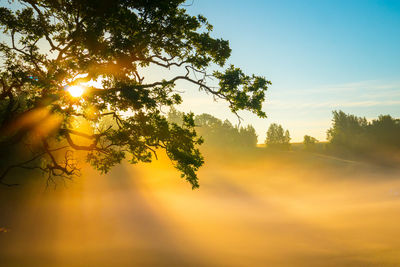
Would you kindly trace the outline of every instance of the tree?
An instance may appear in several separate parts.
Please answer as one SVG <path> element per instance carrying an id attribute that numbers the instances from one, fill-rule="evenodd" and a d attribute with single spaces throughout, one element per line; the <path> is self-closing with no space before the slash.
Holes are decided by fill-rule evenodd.
<path id="1" fill-rule="evenodd" d="M 275 123 L 272 123 L 268 129 L 266 138 L 265 142 L 267 146 L 267 147 L 277 149 L 283 149 L 288 150 L 290 147 L 290 135 L 288 130 L 284 131 L 283 127 L 282 126 Z"/>
<path id="2" fill-rule="evenodd" d="M 244 148 L 255 147 L 257 143 L 257 136 L 254 128 L 250 125 L 243 127 L 234 126 L 231 122 L 227 120 L 223 121 L 209 114 L 203 113 L 194 117 L 195 124 L 197 133 L 204 139 L 204 142 L 207 147 L 228 148 L 226 147 L 235 148 Z M 168 112 L 168 121 L 180 124 L 182 123 L 182 118 L 183 113 L 173 108 Z"/>
<path id="3" fill-rule="evenodd" d="M 0 8 L 1 45 L 0 100 L 1 183 L 11 185 L 5 179 L 14 168 L 38 169 L 48 174 L 50 180 L 59 177 L 69 178 L 80 174 L 75 155 L 78 150 L 85 153 L 87 161 L 95 168 L 104 173 L 126 158 L 132 163 L 151 161 L 158 149 L 164 149 L 176 167 L 193 188 L 199 187 L 196 172 L 204 161 L 197 147 L 202 142 L 195 132 L 193 113 L 183 115 L 183 124 L 169 123 L 161 111 L 163 107 L 171 107 L 182 102 L 179 92 L 175 90 L 176 81 L 184 81 L 195 86 L 216 98 L 227 101 L 232 112 L 247 110 L 265 118 L 262 106 L 269 81 L 262 77 L 244 74 L 242 70 L 232 65 L 223 70 L 209 72 L 210 67 L 215 66 L 222 69 L 231 52 L 228 41 L 211 37 L 212 27 L 204 16 L 190 16 L 182 6 L 183 0 L 14 0 Z M 152 80 L 143 75 L 149 69 L 164 68 L 169 75 Z"/>
<path id="4" fill-rule="evenodd" d="M 354 154 L 355 153 L 367 154 L 371 155 L 373 154 L 378 155 L 378 152 L 396 152 L 400 147 L 400 141 L 399 137 L 400 133 L 400 120 L 392 118 L 390 115 L 381 115 L 376 119 L 369 122 L 364 118 L 349 114 L 346 114 L 342 111 L 333 111 L 333 122 L 332 126 L 327 133 L 328 135 L 329 147 L 337 152 Z"/>
<path id="5" fill-rule="evenodd" d="M 368 126 L 368 122 L 365 118 L 354 116 L 356 115 L 347 114 L 342 111 L 333 111 L 332 127 L 327 131 L 327 138 L 329 142 L 329 147 L 344 152 L 360 152 L 366 148 L 366 130 Z"/>
<path id="6" fill-rule="evenodd" d="M 369 124 L 367 128 L 367 136 L 370 143 L 377 147 L 384 149 L 400 149 L 400 120 L 392 118 L 390 115 L 381 115 L 376 119 L 372 120 Z"/>
<path id="7" fill-rule="evenodd" d="M 318 141 L 317 139 L 311 136 L 307 135 L 306 136 L 305 134 L 303 143 L 306 150 L 311 150 L 309 151 L 315 150 L 316 144 Z"/>
<path id="8" fill-rule="evenodd" d="M 256 147 L 258 139 L 257 136 L 256 132 L 253 126 L 252 125 L 248 125 L 248 126 L 239 128 L 239 145 L 243 147 Z"/>

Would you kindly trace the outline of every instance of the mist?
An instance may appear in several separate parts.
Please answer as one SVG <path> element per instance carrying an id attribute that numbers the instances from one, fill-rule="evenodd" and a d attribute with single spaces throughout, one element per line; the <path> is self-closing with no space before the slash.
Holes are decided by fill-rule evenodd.
<path id="1" fill-rule="evenodd" d="M 245 152 L 212 150 L 205 152 L 207 162 L 199 173 L 200 189 L 192 190 L 171 165 L 165 156 L 150 164 L 140 164 L 135 166 L 124 164 L 114 169 L 110 174 L 102 176 L 88 168 L 84 168 L 82 177 L 69 182 L 46 186 L 44 177 L 31 177 L 30 182 L 15 188 L 1 188 L 1 208 L 0 259 L 4 266 L 150 266 L 223 266 L 394 266 L 400 259 L 398 252 L 400 248 L 398 220 L 400 215 L 400 192 L 399 169 L 298 151 L 269 151 L 260 148 Z"/>

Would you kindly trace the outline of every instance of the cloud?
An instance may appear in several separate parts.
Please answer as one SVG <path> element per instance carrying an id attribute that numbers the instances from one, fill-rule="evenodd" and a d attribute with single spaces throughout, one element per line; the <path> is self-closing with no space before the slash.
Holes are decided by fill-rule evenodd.
<path id="1" fill-rule="evenodd" d="M 325 85 L 305 91 L 310 93 L 327 92 L 339 92 L 360 91 L 370 91 L 383 90 L 400 89 L 400 81 L 384 82 L 376 80 L 365 80 L 367 81 L 362 81 L 347 83 L 337 84 Z"/>
<path id="2" fill-rule="evenodd" d="M 383 106 L 387 106 L 400 105 L 400 100 L 383 100 L 381 101 L 346 101 L 342 102 L 334 101 L 314 102 L 314 101 L 307 102 L 289 101 L 270 101 L 266 104 L 271 108 L 277 109 L 293 109 L 316 108 L 330 108 L 353 107 L 366 107 Z"/>
<path id="3" fill-rule="evenodd" d="M 335 84 L 331 84 L 321 85 L 317 87 L 307 89 L 289 88 L 273 88 L 273 90 L 267 92 L 273 95 L 277 94 L 282 95 L 310 96 L 316 95 L 337 94 L 347 93 L 354 94 L 359 94 L 366 95 L 364 94 L 384 95 L 392 93 L 399 93 L 400 89 L 400 81 L 393 81 L 389 82 L 385 81 L 384 82 L 375 80 L 366 80 L 368 81 L 363 81 L 348 83 Z"/>
<path id="4" fill-rule="evenodd" d="M 286 90 L 278 91 L 268 97 L 269 98 L 266 103 L 267 108 L 276 109 L 299 109 L 322 108 L 330 108 L 332 109 L 346 107 L 371 107 L 392 106 L 400 104 L 400 82 L 385 82 L 387 83 L 376 81 L 363 81 L 359 82 L 333 85 L 324 85 L 316 88 L 305 90 Z"/>

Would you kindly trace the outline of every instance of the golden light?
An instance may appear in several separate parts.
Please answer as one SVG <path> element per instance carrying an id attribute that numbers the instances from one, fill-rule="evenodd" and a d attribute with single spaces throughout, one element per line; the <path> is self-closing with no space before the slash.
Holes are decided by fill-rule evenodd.
<path id="1" fill-rule="evenodd" d="M 74 85 L 76 86 L 72 86 L 68 87 L 67 91 L 69 92 L 72 97 L 80 97 L 84 92 L 84 88 L 82 86 Z"/>

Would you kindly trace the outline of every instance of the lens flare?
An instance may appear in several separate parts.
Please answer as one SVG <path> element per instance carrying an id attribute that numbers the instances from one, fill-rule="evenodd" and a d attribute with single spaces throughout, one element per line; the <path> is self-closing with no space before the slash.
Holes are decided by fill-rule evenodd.
<path id="1" fill-rule="evenodd" d="M 84 92 L 84 88 L 81 86 L 71 86 L 69 87 L 68 87 L 67 91 L 69 92 L 72 97 L 78 97 L 82 96 L 82 95 Z"/>

